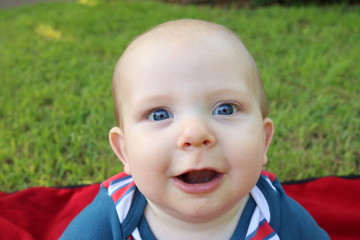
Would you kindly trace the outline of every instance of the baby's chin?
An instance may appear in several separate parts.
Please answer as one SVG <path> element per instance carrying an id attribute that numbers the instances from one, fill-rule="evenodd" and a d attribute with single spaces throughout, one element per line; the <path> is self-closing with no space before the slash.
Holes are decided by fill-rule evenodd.
<path id="1" fill-rule="evenodd" d="M 215 221 L 221 221 L 221 219 L 226 218 L 227 214 L 233 210 L 237 211 L 236 210 L 241 202 L 241 199 L 234 199 L 229 202 L 229 198 L 224 195 L 219 199 L 208 197 L 192 196 L 187 199 L 183 199 L 180 201 L 173 200 L 170 206 L 166 206 L 162 203 L 156 204 L 157 208 L 165 214 L 172 218 L 188 223 L 201 224 L 207 223 Z"/>

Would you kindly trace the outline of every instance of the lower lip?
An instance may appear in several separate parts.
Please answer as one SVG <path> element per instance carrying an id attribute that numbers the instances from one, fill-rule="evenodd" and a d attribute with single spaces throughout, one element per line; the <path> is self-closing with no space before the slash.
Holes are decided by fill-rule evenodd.
<path id="1" fill-rule="evenodd" d="M 222 181 L 223 175 L 224 174 L 221 174 L 214 179 L 209 182 L 206 183 L 192 184 L 187 183 L 177 178 L 173 178 L 173 180 L 176 186 L 181 190 L 187 193 L 196 194 L 202 193 L 206 193 L 214 191 L 219 187 Z"/>

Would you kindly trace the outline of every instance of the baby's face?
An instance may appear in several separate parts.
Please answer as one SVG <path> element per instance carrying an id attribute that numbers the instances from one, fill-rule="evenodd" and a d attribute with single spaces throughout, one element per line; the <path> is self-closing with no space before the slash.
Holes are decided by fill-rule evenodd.
<path id="1" fill-rule="evenodd" d="M 245 71 L 240 63 L 244 60 L 234 52 L 233 46 L 227 46 L 217 38 L 209 41 L 189 42 L 160 40 L 144 42 L 129 58 L 124 65 L 122 88 L 122 114 L 123 126 L 119 142 L 125 171 L 133 176 L 135 182 L 141 192 L 160 209 L 173 216 L 189 222 L 205 222 L 220 216 L 235 206 L 252 188 L 258 180 L 262 167 L 267 162 L 266 151 L 271 139 L 273 126 L 271 120 L 262 118 L 259 105 L 247 83 Z"/>

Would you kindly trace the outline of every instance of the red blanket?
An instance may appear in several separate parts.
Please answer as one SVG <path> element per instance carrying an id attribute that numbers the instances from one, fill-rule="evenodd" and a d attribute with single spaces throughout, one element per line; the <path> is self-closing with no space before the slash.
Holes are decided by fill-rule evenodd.
<path id="1" fill-rule="evenodd" d="M 90 203 L 97 193 L 99 189 L 99 183 L 86 186 L 82 186 L 71 188 L 38 187 L 26 189 L 15 193 L 4 193 L 0 192 L 0 239 L 21 239 L 25 240 L 32 239 L 57 239 L 61 234 L 67 225 L 86 205 Z M 333 240 L 351 240 L 360 239 L 360 177 L 352 178 L 326 177 L 308 181 L 285 184 L 283 185 L 286 192 L 306 208 L 316 220 L 329 234 Z"/>

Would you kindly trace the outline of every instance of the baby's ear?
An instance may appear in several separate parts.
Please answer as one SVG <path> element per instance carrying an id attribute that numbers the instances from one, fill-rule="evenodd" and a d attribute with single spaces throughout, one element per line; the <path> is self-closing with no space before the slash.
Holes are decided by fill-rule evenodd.
<path id="1" fill-rule="evenodd" d="M 265 143 L 264 150 L 264 158 L 263 163 L 264 165 L 267 164 L 268 160 L 267 153 L 269 148 L 272 141 L 272 140 L 274 133 L 274 125 L 273 121 L 269 118 L 265 118 L 263 122 L 264 124 L 264 145 Z"/>
<path id="2" fill-rule="evenodd" d="M 113 127 L 109 132 L 109 141 L 113 151 L 123 164 L 124 166 L 124 170 L 129 176 L 131 173 L 126 152 L 125 141 L 123 132 L 121 128 L 117 127 Z"/>

